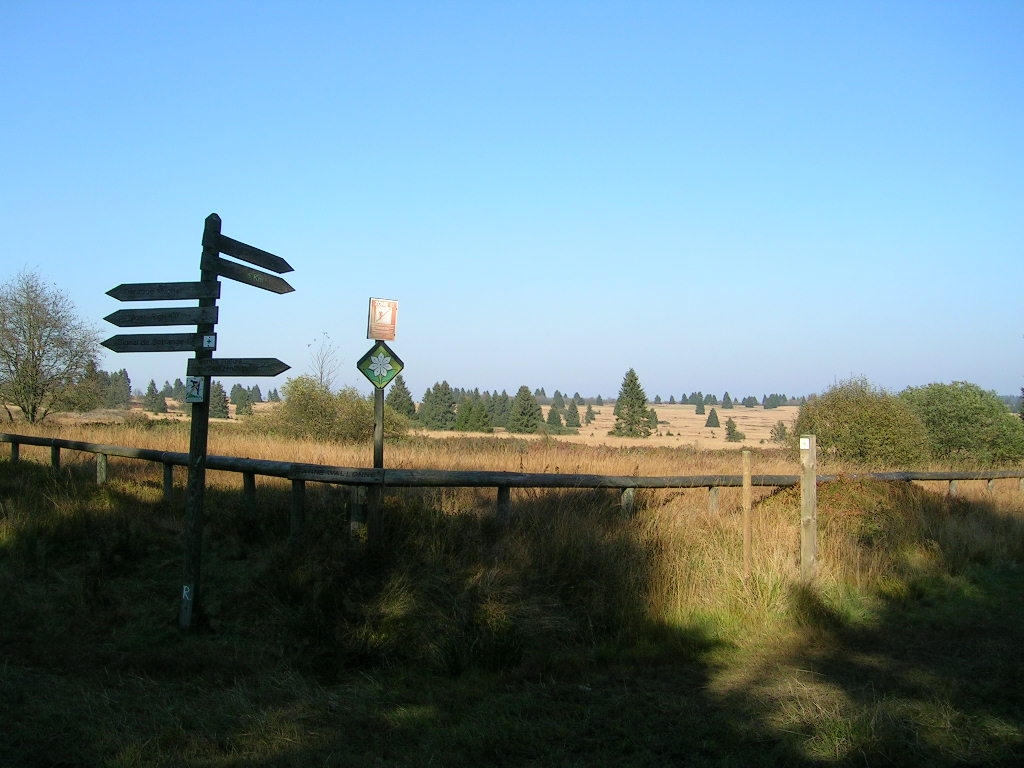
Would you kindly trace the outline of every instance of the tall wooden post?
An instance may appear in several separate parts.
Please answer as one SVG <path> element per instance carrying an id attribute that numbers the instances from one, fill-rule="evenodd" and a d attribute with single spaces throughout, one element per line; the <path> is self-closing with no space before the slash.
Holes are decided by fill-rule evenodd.
<path id="1" fill-rule="evenodd" d="M 375 547 L 380 544 L 380 531 L 382 522 L 383 506 L 383 486 L 375 485 L 368 488 L 367 541 L 370 546 Z M 384 469 L 384 388 L 375 386 L 374 393 L 374 444 L 373 465 L 374 469 Z"/>
<path id="2" fill-rule="evenodd" d="M 817 475 L 816 436 L 812 434 L 800 436 L 800 450 L 802 471 L 801 478 L 801 559 L 800 565 L 801 579 L 805 582 L 811 581 L 816 573 L 817 541 L 817 507 L 816 484 Z"/>
<path id="3" fill-rule="evenodd" d="M 179 624 L 182 629 L 191 628 L 201 612 L 200 594 L 202 538 L 204 519 L 205 476 L 208 440 L 211 376 L 203 376 L 203 401 L 192 403 L 186 506 L 184 576 L 179 615 Z M 221 230 L 221 218 L 215 213 L 206 218 L 203 237 L 203 262 L 218 258 L 217 240 Z M 201 283 L 216 283 L 217 273 L 207 269 L 201 269 Z M 213 349 L 202 349 L 195 352 L 195 360 L 203 360 L 212 358 Z M 197 325 L 197 334 L 213 335 L 214 324 Z M 216 307 L 216 298 L 203 298 L 199 300 L 199 307 Z"/>
<path id="4" fill-rule="evenodd" d="M 752 549 L 751 533 L 752 491 L 751 462 L 751 452 L 747 450 L 742 450 L 742 471 L 743 475 L 742 496 L 743 558 L 743 579 L 749 578 L 751 571 Z"/>

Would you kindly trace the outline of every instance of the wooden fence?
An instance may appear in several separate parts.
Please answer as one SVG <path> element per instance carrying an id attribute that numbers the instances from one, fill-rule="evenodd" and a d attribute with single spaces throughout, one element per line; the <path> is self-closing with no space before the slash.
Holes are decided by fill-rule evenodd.
<path id="1" fill-rule="evenodd" d="M 507 520 L 512 513 L 511 488 L 582 489 L 620 489 L 623 513 L 633 513 L 636 489 L 670 489 L 707 488 L 709 509 L 717 512 L 720 488 L 742 487 L 745 572 L 750 568 L 750 515 L 753 487 L 801 487 L 801 572 L 806 579 L 814 575 L 816 556 L 816 484 L 836 480 L 837 475 L 818 475 L 813 435 L 803 439 L 801 453 L 802 473 L 798 475 L 751 475 L 749 451 L 742 451 L 743 471 L 741 475 L 673 476 L 651 477 L 509 472 L 355 468 L 210 455 L 206 459 L 206 469 L 242 474 L 245 503 L 255 507 L 256 476 L 283 478 L 291 482 L 290 534 L 294 537 L 301 536 L 305 520 L 305 487 L 307 482 L 347 486 L 352 488 L 447 487 L 497 488 L 496 510 L 499 518 Z M 108 457 L 124 457 L 163 464 L 163 492 L 169 500 L 174 486 L 173 467 L 188 465 L 188 454 L 13 434 L 0 433 L 0 443 L 9 443 L 12 463 L 19 460 L 20 445 L 49 447 L 52 468 L 59 469 L 62 449 L 96 454 L 96 483 L 105 484 L 108 474 Z M 1018 479 L 1018 489 L 1024 492 L 1024 469 L 964 472 L 899 471 L 863 475 L 886 481 L 947 481 L 949 494 L 956 495 L 959 481 L 986 480 L 990 491 L 997 479 Z"/>

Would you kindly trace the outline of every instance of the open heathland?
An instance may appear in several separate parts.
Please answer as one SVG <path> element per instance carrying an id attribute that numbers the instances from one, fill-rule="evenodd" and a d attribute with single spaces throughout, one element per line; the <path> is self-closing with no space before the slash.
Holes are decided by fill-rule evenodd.
<path id="1" fill-rule="evenodd" d="M 386 496 L 381 548 L 372 550 L 347 515 L 347 491 L 309 484 L 307 530 L 302 541 L 288 541 L 289 487 L 260 478 L 255 511 L 245 507 L 237 474 L 208 473 L 201 627 L 186 634 L 177 629 L 184 511 L 181 475 L 171 500 L 164 501 L 160 466 L 111 458 L 108 483 L 97 487 L 92 456 L 65 451 L 57 473 L 48 466 L 48 449 L 23 446 L 19 463 L 0 456 L 0 709 L 4 718 L 0 766 L 311 766 L 1018 765 L 1024 752 L 1024 503 L 1017 481 L 961 483 L 956 498 L 945 495 L 945 484 L 896 484 L 848 476 L 818 488 L 820 573 L 809 585 L 799 580 L 799 490 L 758 491 L 754 511 L 752 569 L 743 577 L 739 489 L 723 489 L 717 513 L 709 512 L 706 490 L 640 492 L 635 517 L 622 517 L 614 492 L 513 490 L 513 516 L 505 525 L 494 518 L 494 489 L 392 489 Z M 629 475 L 739 474 L 739 452 L 702 450 L 684 439 L 680 447 L 589 446 L 551 439 L 413 437 L 387 444 L 387 466 Z M 233 427 L 213 425 L 210 453 L 353 466 L 368 466 L 372 447 L 262 439 Z M 31 432 L 99 443 L 186 450 L 185 424 L 39 426 Z M 793 457 L 766 447 L 753 449 L 753 473 L 797 474 Z"/>

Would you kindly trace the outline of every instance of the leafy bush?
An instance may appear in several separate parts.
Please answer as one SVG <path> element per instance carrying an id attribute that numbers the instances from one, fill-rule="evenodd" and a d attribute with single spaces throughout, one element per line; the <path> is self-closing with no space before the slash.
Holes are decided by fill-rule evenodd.
<path id="1" fill-rule="evenodd" d="M 1024 456 L 1024 422 L 1014 416 L 1003 400 L 995 392 L 982 390 L 978 385 L 966 382 L 954 382 L 950 384 L 937 383 L 905 389 L 900 396 L 920 418 L 927 430 L 933 458 L 971 460 L 984 464 L 1020 461 Z"/>
<path id="2" fill-rule="evenodd" d="M 364 397 L 355 388 L 345 387 L 335 394 L 311 376 L 305 375 L 287 381 L 283 388 L 284 402 L 268 414 L 253 417 L 248 423 L 256 430 L 274 432 L 292 437 L 341 442 L 369 441 L 373 439 L 374 423 L 374 406 L 372 397 Z M 408 431 L 408 420 L 385 403 L 384 414 L 384 432 L 390 436 L 402 436 Z"/>
<path id="3" fill-rule="evenodd" d="M 928 434 L 924 424 L 905 399 L 872 387 L 865 378 L 840 382 L 818 397 L 802 405 L 795 424 L 795 434 L 816 434 L 819 451 L 834 458 L 865 464 L 906 467 L 921 463 L 928 459 Z"/>
<path id="4" fill-rule="evenodd" d="M 780 420 L 771 428 L 770 437 L 771 442 L 776 443 L 785 444 L 789 438 L 789 431 L 787 425 L 782 421 Z"/>

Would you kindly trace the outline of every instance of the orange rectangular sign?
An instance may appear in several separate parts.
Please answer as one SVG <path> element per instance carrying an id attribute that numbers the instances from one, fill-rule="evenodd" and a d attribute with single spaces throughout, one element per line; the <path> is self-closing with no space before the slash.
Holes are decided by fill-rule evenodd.
<path id="1" fill-rule="evenodd" d="M 369 309 L 367 339 L 384 341 L 395 339 L 397 322 L 398 302 L 394 300 L 375 298 L 369 298 Z"/>

